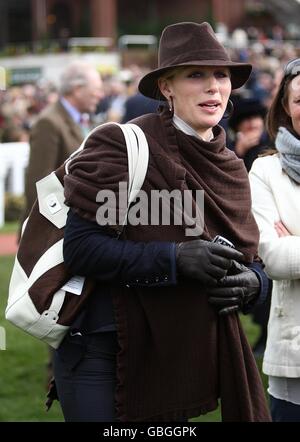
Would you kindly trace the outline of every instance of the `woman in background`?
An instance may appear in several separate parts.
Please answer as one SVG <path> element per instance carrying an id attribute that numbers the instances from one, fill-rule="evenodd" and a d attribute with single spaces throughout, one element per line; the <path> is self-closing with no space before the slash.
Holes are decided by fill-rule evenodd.
<path id="1" fill-rule="evenodd" d="M 300 58 L 286 64 L 282 80 L 267 117 L 267 126 L 269 134 L 275 142 L 275 148 L 271 155 L 260 158 L 254 162 L 250 175 L 253 204 L 253 210 L 260 232 L 259 253 L 265 264 L 265 270 L 269 277 L 274 280 L 266 349 L 263 362 L 263 370 L 269 377 L 269 389 L 272 417 L 274 421 L 300 422 L 300 258 L 300 116 Z"/>

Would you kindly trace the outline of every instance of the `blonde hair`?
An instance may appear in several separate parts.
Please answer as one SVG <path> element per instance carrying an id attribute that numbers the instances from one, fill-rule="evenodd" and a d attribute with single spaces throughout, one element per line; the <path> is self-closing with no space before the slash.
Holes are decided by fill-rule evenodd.
<path id="1" fill-rule="evenodd" d="M 180 66 L 181 67 L 176 66 L 178 67 L 174 67 L 167 70 L 158 78 L 157 83 L 157 99 L 159 100 L 163 99 L 162 98 L 166 100 L 166 99 L 160 90 L 159 85 L 159 81 L 162 80 L 171 80 L 175 76 L 177 72 L 181 71 L 184 68 Z"/>

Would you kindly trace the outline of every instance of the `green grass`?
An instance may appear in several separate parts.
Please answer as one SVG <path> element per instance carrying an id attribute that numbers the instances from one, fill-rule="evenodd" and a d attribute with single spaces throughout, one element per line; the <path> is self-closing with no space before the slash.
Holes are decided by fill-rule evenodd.
<path id="1" fill-rule="evenodd" d="M 3 227 L 0 228 L 0 234 L 15 233 L 18 231 L 19 227 L 19 223 L 17 222 L 6 222 Z"/>
<path id="2" fill-rule="evenodd" d="M 48 359 L 48 351 L 47 346 L 14 327 L 4 319 L 4 312 L 7 300 L 9 278 L 13 262 L 13 257 L 0 257 L 0 326 L 4 327 L 6 332 L 6 351 L 0 351 L 0 422 L 23 421 L 47 422 L 52 421 L 63 421 L 62 415 L 58 401 L 54 402 L 49 412 L 45 412 L 46 382 L 46 366 Z M 242 321 L 250 343 L 254 343 L 258 333 L 258 327 L 252 323 L 250 316 L 243 316 Z M 191 420 L 195 422 L 209 422 L 220 421 L 220 412 L 218 408 L 215 411 Z M 267 377 L 263 376 L 264 384 Z M 260 367 L 261 361 L 257 361 Z"/>
<path id="3" fill-rule="evenodd" d="M 6 351 L 0 351 L 0 422 L 7 421 L 59 421 L 63 420 L 59 405 L 56 400 L 49 412 L 45 412 L 46 384 L 46 365 L 48 358 L 48 350 L 46 345 L 20 331 L 9 323 L 4 318 L 4 312 L 7 300 L 8 286 L 11 268 L 13 263 L 13 257 L 0 257 L 0 326 L 4 327 L 6 332 Z"/>

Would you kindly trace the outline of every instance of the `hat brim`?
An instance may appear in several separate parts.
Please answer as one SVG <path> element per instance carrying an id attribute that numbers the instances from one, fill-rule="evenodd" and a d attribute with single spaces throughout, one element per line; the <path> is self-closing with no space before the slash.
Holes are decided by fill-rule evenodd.
<path id="1" fill-rule="evenodd" d="M 165 73 L 166 71 L 171 70 L 177 67 L 190 66 L 212 66 L 229 67 L 231 74 L 231 78 L 232 90 L 237 89 L 244 85 L 249 78 L 252 70 L 252 65 L 248 64 L 229 61 L 211 60 L 200 60 L 196 61 L 189 61 L 189 62 L 167 67 L 155 69 L 147 74 L 140 80 L 138 88 L 141 93 L 146 96 L 152 98 L 160 100 L 165 100 L 165 97 L 161 93 L 158 86 L 158 81 L 159 77 Z"/>

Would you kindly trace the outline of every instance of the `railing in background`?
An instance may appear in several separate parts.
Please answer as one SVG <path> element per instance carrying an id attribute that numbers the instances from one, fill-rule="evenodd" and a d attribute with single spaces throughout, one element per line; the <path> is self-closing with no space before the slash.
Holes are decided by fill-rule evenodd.
<path id="1" fill-rule="evenodd" d="M 27 166 L 29 158 L 29 144 L 25 142 L 14 142 L 12 143 L 0 143 L 0 227 L 4 225 L 5 197 L 5 192 L 9 192 L 14 195 L 24 195 L 25 175 L 25 170 Z"/>
<path id="2" fill-rule="evenodd" d="M 125 48 L 127 48 L 131 45 L 139 45 L 137 46 L 146 45 L 144 46 L 156 48 L 157 46 L 157 37 L 153 35 L 124 35 L 119 38 L 118 43 L 118 48 L 121 50 Z"/>
<path id="3" fill-rule="evenodd" d="M 0 49 L 0 57 L 21 56 L 31 54 L 55 54 L 63 52 L 79 52 L 100 50 L 103 51 L 110 51 L 114 45 L 114 39 L 107 37 L 75 37 L 77 38 L 47 39 L 36 41 L 30 41 L 19 43 L 11 43 Z"/>

